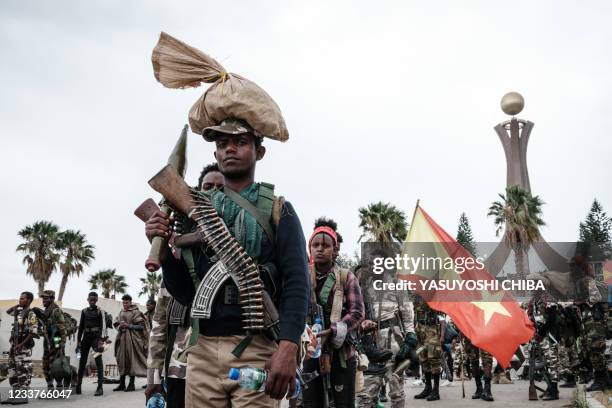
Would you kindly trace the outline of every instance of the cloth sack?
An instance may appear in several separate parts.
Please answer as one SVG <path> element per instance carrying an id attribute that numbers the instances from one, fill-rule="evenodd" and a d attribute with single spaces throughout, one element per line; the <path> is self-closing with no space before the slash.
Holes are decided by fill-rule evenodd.
<path id="1" fill-rule="evenodd" d="M 225 118 L 236 118 L 245 121 L 253 128 L 257 135 L 285 142 L 289 135 L 280 109 L 273 99 L 261 88 L 253 82 L 239 75 L 227 72 L 224 67 L 211 57 L 201 51 L 182 42 L 166 33 L 162 32 L 152 54 L 152 61 L 155 78 L 164 86 L 170 88 L 182 88 L 197 87 L 204 83 L 212 84 L 196 102 L 189 111 L 189 123 L 193 132 L 201 135 L 205 128 L 219 125 Z"/>

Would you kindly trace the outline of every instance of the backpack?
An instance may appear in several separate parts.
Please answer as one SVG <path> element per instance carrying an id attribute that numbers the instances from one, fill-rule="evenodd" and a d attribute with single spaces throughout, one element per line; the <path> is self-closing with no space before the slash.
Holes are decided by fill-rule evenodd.
<path id="1" fill-rule="evenodd" d="M 73 318 L 70 314 L 62 310 L 62 312 L 64 316 L 65 324 L 66 338 L 72 337 L 73 339 L 76 334 L 78 330 L 78 324 L 77 320 Z"/>

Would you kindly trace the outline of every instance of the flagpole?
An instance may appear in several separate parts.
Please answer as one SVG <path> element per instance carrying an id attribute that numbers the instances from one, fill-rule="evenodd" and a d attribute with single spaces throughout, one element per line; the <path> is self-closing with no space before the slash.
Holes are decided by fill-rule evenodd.
<path id="1" fill-rule="evenodd" d="M 414 221 L 416 214 L 416 212 L 419 207 L 420 199 L 417 199 L 416 205 L 414 210 L 412 220 L 411 218 L 410 229 L 406 237 L 406 240 L 410 235 L 411 230 L 413 227 Z"/>

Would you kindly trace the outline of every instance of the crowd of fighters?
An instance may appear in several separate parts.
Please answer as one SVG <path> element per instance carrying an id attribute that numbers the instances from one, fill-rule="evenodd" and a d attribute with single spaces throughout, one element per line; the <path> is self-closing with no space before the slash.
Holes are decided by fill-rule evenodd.
<path id="1" fill-rule="evenodd" d="M 113 328 L 118 331 L 114 344 L 116 361 L 120 376 L 119 384 L 113 391 L 135 391 L 135 376 L 146 376 L 146 358 L 149 332 L 155 307 L 155 300 L 147 301 L 147 312 L 143 314 L 133 302 L 131 296 L 125 294 L 122 299 L 122 308 L 113 323 L 111 315 L 97 306 L 98 296 L 97 292 L 89 292 L 87 299 L 89 306 L 82 310 L 78 323 L 70 314 L 63 311 L 55 301 L 55 291 L 45 290 L 42 294 L 43 308 L 31 307 L 34 297 L 31 292 L 22 292 L 19 298 L 19 303 L 5 311 L 12 317 L 13 323 L 10 340 L 9 362 L 1 368 L 0 382 L 8 378 L 12 390 L 2 403 L 15 405 L 28 403 L 28 397 L 34 394 L 28 392 L 33 372 L 32 353 L 36 339 L 42 339 L 43 343 L 42 367 L 48 391 L 74 389 L 76 394 L 81 394 L 82 383 L 91 353 L 96 369 L 98 384 L 94 396 L 103 396 L 103 383 L 108 382 L 117 382 L 105 377 L 102 354 L 110 343 L 108 330 Z M 70 359 L 65 355 L 66 341 L 71 336 L 76 336 L 77 344 L 76 351 L 78 368 L 70 364 Z M 129 377 L 130 381 L 126 388 L 125 380 Z"/>
<path id="2" fill-rule="evenodd" d="M 494 364 L 494 359 L 489 353 L 474 346 L 450 320 L 407 291 L 378 291 L 373 289 L 371 267 L 367 259 L 351 271 L 343 269 L 336 263 L 342 239 L 333 220 L 322 218 L 316 221 L 314 230 L 307 242 L 310 280 L 305 286 L 311 288 L 305 319 L 310 326 L 318 316 L 324 324 L 322 356 L 305 360 L 301 371 L 302 393 L 294 404 L 305 407 L 344 406 L 373 407 L 388 399 L 392 407 L 403 407 L 406 403 L 404 382 L 411 377 L 424 383 L 424 388 L 413 398 L 434 401 L 440 399 L 440 381 L 474 380 L 477 389 L 471 398 L 494 401 L 492 383 L 511 383 L 509 372 Z M 164 393 L 169 407 L 184 407 L 186 398 L 203 402 L 220 398 L 232 404 L 249 401 L 263 407 L 278 403 L 264 393 L 241 389 L 227 380 L 216 384 L 225 367 L 217 368 L 220 358 L 226 366 L 262 365 L 277 347 L 263 339 L 253 339 L 239 359 L 230 353 L 241 335 L 218 333 L 213 336 L 200 332 L 194 337 L 188 306 L 178 301 L 163 284 L 156 301 L 147 302 L 147 313 L 141 313 L 128 295 L 122 297 L 123 309 L 113 322 L 109 314 L 96 305 L 99 296 L 93 291 L 88 296 L 89 307 L 82 310 L 78 326 L 73 330 L 67 329 L 69 318 L 54 301 L 54 291 L 47 290 L 42 295 L 44 309 L 30 308 L 34 296 L 28 292 L 21 293 L 18 305 L 6 311 L 15 318 L 7 377 L 15 389 L 27 389 L 32 373 L 31 355 L 35 339 L 43 337 L 43 368 L 48 387 L 74 387 L 79 395 L 90 351 L 96 366 L 98 385 L 94 395 L 102 396 L 104 381 L 102 352 L 109 343 L 108 329 L 118 329 L 114 348 L 121 379 L 113 391 L 135 391 L 134 378 L 147 376 L 146 398 L 157 392 Z M 558 387 L 573 387 L 579 382 L 590 383 L 589 390 L 604 390 L 609 382 L 605 351 L 607 334 L 608 307 L 591 281 L 588 263 L 584 263 L 584 286 L 590 301 L 565 304 L 548 302 L 544 293 L 536 293 L 524 306 L 536 327 L 534 341 L 518 350 L 514 363 L 519 375 L 527 380 L 530 354 L 539 355 L 537 376 L 545 376 L 547 386 L 543 400 L 558 399 Z M 76 330 L 77 347 L 81 357 L 78 366 L 62 377 L 52 371 L 52 362 L 64 355 L 66 337 Z M 204 167 L 199 182 L 200 189 L 221 191 L 226 180 L 215 164 Z M 203 338 L 215 339 L 217 345 L 227 341 L 227 346 L 197 350 Z M 232 303 L 232 295 L 227 288 L 218 301 Z M 381 277 L 388 283 L 397 279 L 390 270 Z M 23 398 L 9 398 L 5 402 L 14 404 L 28 402 Z M 213 373 L 193 373 L 202 367 L 212 368 Z M 160 219 L 148 224 L 159 228 Z M 198 383 L 199 390 L 189 389 Z M 299 337 L 295 344 L 303 344 Z"/>
<path id="3" fill-rule="evenodd" d="M 493 402 L 492 382 L 508 381 L 507 372 L 495 366 L 491 355 L 473 346 L 447 319 L 421 299 L 406 292 L 374 291 L 370 282 L 370 262 L 366 259 L 352 271 L 337 264 L 342 239 L 333 220 L 319 219 L 307 240 L 294 206 L 276 193 L 272 184 L 255 181 L 255 167 L 265 156 L 264 138 L 285 141 L 289 136 L 280 109 L 267 93 L 244 77 L 229 73 L 213 58 L 163 32 L 152 56 L 155 78 L 170 89 L 213 83 L 189 112 L 191 129 L 213 145 L 216 165 L 206 166 L 196 188 L 182 187 L 175 177 L 167 186 L 173 194 L 165 196 L 171 205 L 188 211 L 158 211 L 146 220 L 145 233 L 149 241 L 165 239 L 160 256 L 163 284 L 151 322 L 133 305 L 128 295 L 123 298 L 123 310 L 111 325 L 120 332 L 114 347 L 121 377 L 115 390 L 134 391 L 134 376 L 147 376 L 146 399 L 162 393 L 169 408 L 242 408 L 275 407 L 287 395 L 293 395 L 299 377 L 302 393 L 290 405 L 307 407 L 376 407 L 385 388 L 393 408 L 407 406 L 404 383 L 407 374 L 420 378 L 425 386 L 414 398 L 429 401 L 440 400 L 440 378 L 470 377 L 477 383 L 474 398 Z M 593 291 L 587 261 L 582 260 L 586 292 L 592 295 L 582 303 L 563 306 L 549 303 L 539 293 L 526 307 L 538 330 L 527 351 L 545 357 L 543 364 L 522 364 L 548 381 L 543 400 L 558 399 L 558 382 L 563 375 L 567 386 L 594 378 L 590 389 L 604 389 L 609 383 L 604 354 L 607 331 L 607 303 Z M 45 334 L 45 373 L 50 388 L 55 371 L 60 372 L 66 332 L 52 292 L 42 294 L 45 304 L 43 328 L 29 307 L 33 294 L 23 293 L 18 307 L 9 311 L 17 314 L 11 350 L 10 381 L 16 387 L 28 387 L 31 373 L 30 356 L 34 339 Z M 78 333 L 81 358 L 75 384 L 78 395 L 89 348 L 97 352 L 104 347 L 105 316 L 96 306 L 96 294 L 89 294 L 90 307 L 82 311 Z M 262 389 L 249 389 L 228 378 L 229 369 L 247 366 L 267 370 Z M 328 198 L 316 186 L 334 181 L 333 174 L 313 166 L 309 178 L 323 209 Z M 96 355 L 99 383 L 96 395 L 102 395 L 101 359 Z M 322 346 L 320 356 L 310 358 L 315 337 Z M 307 329 L 320 319 L 323 328 L 315 336 Z M 158 176 L 172 177 L 172 168 L 167 166 Z M 387 270 L 383 278 L 390 282 L 398 278 Z M 195 240 L 180 239 L 190 234 Z"/>

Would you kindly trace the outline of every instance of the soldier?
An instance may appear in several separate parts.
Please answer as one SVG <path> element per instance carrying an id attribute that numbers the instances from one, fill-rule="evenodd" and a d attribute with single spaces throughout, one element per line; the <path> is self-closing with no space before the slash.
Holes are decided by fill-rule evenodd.
<path id="1" fill-rule="evenodd" d="M 355 385 L 356 363 L 354 343 L 352 339 L 353 333 L 359 326 L 364 316 L 364 305 L 358 280 L 352 272 L 339 268 L 334 261 L 334 254 L 338 245 L 336 232 L 330 227 L 322 226 L 315 229 L 307 243 L 311 256 L 311 317 L 314 323 L 316 316 L 322 319 L 324 326 L 321 334 L 322 351 L 320 358 L 308 360 L 304 365 L 304 373 L 311 373 L 315 371 L 329 378 L 329 382 L 319 376 L 309 383 L 309 387 L 303 391 L 303 406 L 308 407 L 320 407 L 325 406 L 327 393 L 331 390 L 331 397 L 336 407 L 355 407 Z"/>
<path id="2" fill-rule="evenodd" d="M 147 402 L 154 393 L 164 393 L 161 379 L 163 374 L 166 387 L 166 400 L 168 408 L 185 408 L 185 381 L 187 365 L 183 351 L 186 345 L 189 326 L 189 307 L 182 305 L 171 296 L 162 282 L 158 297 L 151 327 L 147 363 L 147 382 L 145 394 Z M 198 181 L 199 190 L 208 191 L 214 189 L 221 190 L 225 184 L 225 180 L 216 163 L 204 166 Z M 179 228 L 178 233 L 186 232 Z"/>
<path id="3" fill-rule="evenodd" d="M 154 393 L 163 393 L 162 380 L 163 375 L 166 386 L 166 399 L 168 408 L 183 408 L 185 404 L 185 381 L 187 366 L 185 357 L 182 353 L 188 339 L 188 317 L 189 309 L 176 301 L 168 292 L 162 282 L 157 301 L 149 343 L 147 363 L 147 387 L 145 393 L 147 401 Z"/>
<path id="4" fill-rule="evenodd" d="M 11 346 L 9 353 L 9 360 L 8 369 L 6 374 L 14 391 L 26 388 L 30 386 L 32 373 L 32 365 L 31 358 L 34 345 L 34 339 L 38 337 L 38 320 L 35 314 L 30 308 L 34 295 L 30 292 L 23 292 L 20 296 L 18 305 L 12 307 L 7 310 L 7 314 L 14 316 L 14 322 L 10 340 Z M 13 395 L 13 397 L 3 401 L 3 403 L 12 404 L 23 404 L 28 402 L 27 396 L 21 395 Z"/>
<path id="5" fill-rule="evenodd" d="M 414 396 L 415 399 L 425 399 L 429 401 L 439 400 L 439 384 L 441 369 L 441 357 L 442 353 L 441 344 L 441 326 L 439 317 L 441 313 L 431 309 L 424 300 L 420 299 L 414 302 L 415 326 L 419 347 L 417 352 L 425 378 L 425 387 L 422 392 Z"/>
<path id="6" fill-rule="evenodd" d="M 561 369 L 561 376 L 565 378 L 565 382 L 558 386 L 562 388 L 572 388 L 576 386 L 577 373 L 580 363 L 577 344 L 581 329 L 580 315 L 580 311 L 576 305 L 570 304 L 566 304 L 561 311 L 561 337 L 559 341 L 559 361 Z"/>
<path id="7" fill-rule="evenodd" d="M 538 347 L 544 355 L 545 361 L 545 366 L 549 380 L 547 383 L 547 388 L 542 398 L 545 401 L 559 399 L 558 384 L 560 372 L 559 365 L 559 358 L 558 343 L 560 318 L 559 313 L 560 307 L 555 303 L 547 302 L 546 296 L 545 292 L 536 292 L 530 301 L 528 307 L 528 315 L 535 324 L 536 330 L 535 336 L 538 341 Z M 529 358 L 535 358 L 531 353 L 537 353 L 537 350 L 532 350 L 530 354 Z"/>
<path id="8" fill-rule="evenodd" d="M 206 191 L 214 189 L 221 190 L 225 184 L 225 180 L 223 175 L 220 171 L 217 163 L 213 163 L 205 166 L 202 171 L 198 180 L 198 186 L 202 191 Z"/>
<path id="9" fill-rule="evenodd" d="M 147 300 L 146 305 L 146 311 L 144 314 L 146 318 L 150 329 L 152 326 L 152 322 L 156 307 L 156 303 L 155 299 L 151 298 Z"/>
<path id="10" fill-rule="evenodd" d="M 97 351 L 101 348 L 101 343 L 106 336 L 106 317 L 104 311 L 96 305 L 99 295 L 95 292 L 90 292 L 87 299 L 90 306 L 82 310 L 78 329 L 77 340 L 77 350 L 80 350 L 81 356 L 79 363 L 76 390 L 76 394 L 80 395 L 83 377 L 90 350 Z M 96 364 L 98 383 L 94 396 L 101 396 L 103 393 L 103 380 L 104 380 L 102 356 L 99 355 L 94 359 Z"/>
<path id="11" fill-rule="evenodd" d="M 486 401 L 493 401 L 494 399 L 492 395 L 491 388 L 492 371 L 493 359 L 490 353 L 475 346 L 471 342 L 468 338 L 464 338 L 465 350 L 469 364 L 472 370 L 472 375 L 476 384 L 476 390 L 471 399 L 482 399 Z M 482 383 L 481 376 L 484 373 L 484 389 Z M 480 367 L 480 360 L 482 360 L 482 371 Z"/>
<path id="12" fill-rule="evenodd" d="M 122 298 L 122 304 L 123 308 L 117 317 L 114 326 L 119 332 L 115 340 L 115 355 L 120 376 L 120 384 L 112 391 L 124 391 L 126 392 L 135 391 L 135 377 L 146 377 L 146 354 L 149 331 L 148 322 L 144 314 L 140 311 L 136 305 L 132 304 L 132 299 L 130 295 L 126 294 Z M 127 387 L 125 385 L 126 376 L 129 376 L 129 383 Z"/>
<path id="13" fill-rule="evenodd" d="M 370 314 L 365 317 L 377 323 L 378 335 L 375 336 L 378 350 L 391 349 L 396 356 L 394 362 L 389 360 L 381 374 L 377 374 L 367 370 L 364 377 L 364 390 L 358 394 L 359 407 L 371 408 L 376 406 L 384 379 L 389 386 L 389 394 L 392 408 L 403 408 L 405 404 L 404 382 L 403 373 L 394 373 L 394 369 L 399 363 L 407 358 L 411 350 L 416 349 L 416 338 L 414 324 L 414 314 L 412 302 L 408 298 L 405 291 L 375 291 L 370 283 L 363 288 L 365 301 L 369 306 L 365 308 Z M 382 278 L 386 283 L 394 280 L 391 271 L 386 271 Z M 362 323 L 367 324 L 367 320 Z"/>
<path id="14" fill-rule="evenodd" d="M 283 397 L 294 392 L 298 347 L 305 327 L 309 289 L 306 247 L 299 218 L 290 203 L 275 196 L 272 184 L 255 182 L 256 163 L 264 157 L 266 150 L 262 143 L 264 137 L 286 141 L 288 133 L 279 108 L 269 95 L 247 79 L 216 70 L 221 66 L 206 54 L 197 52 L 207 63 L 197 63 L 199 73 L 208 71 L 201 80 L 217 83 L 207 90 L 190 116 L 191 129 L 214 144 L 217 163 L 225 178 L 226 187 L 222 191 L 214 190 L 206 193 L 217 213 L 210 215 L 210 220 L 222 219 L 231 234 L 232 247 L 225 254 L 214 254 L 212 246 L 198 244 L 181 250 L 181 259 L 177 260 L 166 251 L 161 262 L 166 288 L 175 299 L 185 306 L 191 304 L 201 283 L 210 283 L 207 274 L 213 267 L 211 257 L 245 252 L 259 270 L 257 287 L 268 292 L 278 309 L 279 319 L 277 344 L 258 330 L 245 331 L 241 303 L 246 306 L 249 301 L 241 301 L 238 289 L 231 279 L 223 283 L 218 296 L 211 300 L 210 318 L 192 318 L 192 332 L 187 359 L 186 405 L 202 407 L 232 406 L 237 407 L 277 406 Z M 174 86 L 177 81 L 166 82 L 168 71 L 177 73 L 194 67 L 192 48 L 163 33 L 153 55 L 155 69 L 165 73 L 156 77 L 163 83 Z M 245 365 L 269 370 L 264 393 L 242 388 L 235 382 L 226 379 L 230 368 Z M 170 237 L 169 218 L 160 211 L 146 223 L 146 235 L 150 240 L 155 236 Z M 210 300 L 199 291 L 197 301 Z M 224 85 L 221 91 L 221 77 Z"/>
<path id="15" fill-rule="evenodd" d="M 592 384 L 587 387 L 587 391 L 604 391 L 608 388 L 609 378 L 605 356 L 606 342 L 606 335 L 608 308 L 607 302 L 605 302 L 594 278 L 594 272 L 592 266 L 587 261 L 585 257 L 577 255 L 574 259 L 573 267 L 581 270 L 585 277 L 579 282 L 580 294 L 580 299 L 577 301 L 580 312 L 583 329 L 584 348 L 594 372 L 594 380 Z"/>
<path id="16" fill-rule="evenodd" d="M 44 290 L 42 296 L 44 311 L 44 322 L 46 335 L 43 344 L 44 349 L 42 362 L 44 374 L 48 389 L 54 389 L 54 385 L 50 370 L 51 364 L 55 358 L 59 357 L 65 354 L 66 333 L 65 326 L 65 320 L 63 312 L 59 306 L 55 302 L 55 292 L 52 290 Z M 64 385 L 58 382 L 58 386 Z"/>

